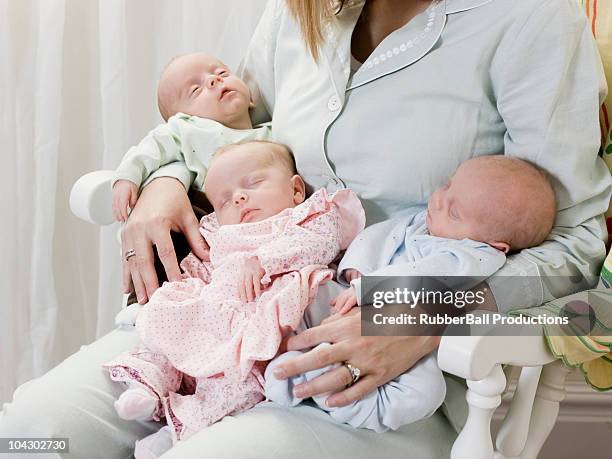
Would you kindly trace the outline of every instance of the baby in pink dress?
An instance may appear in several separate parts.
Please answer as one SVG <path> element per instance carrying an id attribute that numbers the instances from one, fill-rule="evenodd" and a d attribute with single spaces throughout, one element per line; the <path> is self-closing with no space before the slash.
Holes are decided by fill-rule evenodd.
<path id="1" fill-rule="evenodd" d="M 316 294 L 319 285 L 331 279 L 334 272 L 327 267 L 364 227 L 365 215 L 358 198 L 349 190 L 341 190 L 330 196 L 321 189 L 305 200 L 305 182 L 296 174 L 292 157 L 283 145 L 265 141 L 254 141 L 221 148 L 212 158 L 205 182 L 205 191 L 215 211 L 201 219 L 201 232 L 210 247 L 210 262 L 202 262 L 191 253 L 180 265 L 186 273 L 184 281 L 166 283 L 158 289 L 137 317 L 136 326 L 142 341 L 141 347 L 133 352 L 126 352 L 104 366 L 113 380 L 125 382 L 128 386 L 115 405 L 119 415 L 125 419 L 158 420 L 165 418 L 174 442 L 188 437 L 225 416 L 246 410 L 264 399 L 263 374 L 267 362 L 276 355 L 282 338 L 300 325 L 305 310 Z"/>

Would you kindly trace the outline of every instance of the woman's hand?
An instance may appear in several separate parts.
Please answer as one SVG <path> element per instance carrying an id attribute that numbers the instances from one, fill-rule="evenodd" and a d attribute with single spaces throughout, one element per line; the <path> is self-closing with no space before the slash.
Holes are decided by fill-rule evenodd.
<path id="1" fill-rule="evenodd" d="M 121 233 L 123 259 L 123 289 L 126 294 L 134 288 L 139 303 L 145 304 L 159 285 L 154 266 L 154 258 L 153 245 L 155 245 L 160 259 L 170 281 L 181 281 L 180 271 L 171 237 L 170 231 L 180 232 L 184 234 L 194 254 L 202 260 L 208 260 L 208 247 L 200 233 L 198 223 L 183 185 L 176 178 L 162 177 L 154 180 L 144 188 Z M 125 253 L 131 250 L 136 254 L 125 261 Z"/>
<path id="2" fill-rule="evenodd" d="M 312 347 L 323 342 L 330 342 L 331 346 L 312 350 L 300 356 L 290 359 L 278 365 L 274 372 L 275 377 L 283 379 L 332 364 L 348 362 L 361 370 L 361 379 L 351 387 L 346 387 L 351 381 L 351 375 L 348 369 L 343 365 L 308 382 L 295 386 L 294 393 L 296 397 L 305 398 L 328 392 L 336 392 L 327 399 L 326 404 L 331 407 L 344 406 L 361 399 L 370 392 L 406 371 L 425 355 L 438 347 L 440 340 L 439 336 L 377 337 L 361 337 L 361 308 L 355 308 L 344 316 L 337 315 L 327 319 L 320 325 L 288 338 L 286 344 L 287 350 L 298 350 Z"/>

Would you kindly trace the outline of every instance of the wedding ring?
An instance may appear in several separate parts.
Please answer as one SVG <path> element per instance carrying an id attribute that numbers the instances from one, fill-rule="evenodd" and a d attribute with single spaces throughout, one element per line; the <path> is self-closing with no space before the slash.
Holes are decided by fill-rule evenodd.
<path id="1" fill-rule="evenodd" d="M 355 384 L 360 378 L 361 374 L 361 370 L 357 367 L 354 366 L 347 362 L 344 362 L 344 365 L 349 371 L 352 379 L 351 382 L 346 386 L 349 387 Z"/>
<path id="2" fill-rule="evenodd" d="M 132 249 L 127 251 L 124 254 L 124 258 L 126 262 L 132 257 L 136 255 L 135 251 Z"/>

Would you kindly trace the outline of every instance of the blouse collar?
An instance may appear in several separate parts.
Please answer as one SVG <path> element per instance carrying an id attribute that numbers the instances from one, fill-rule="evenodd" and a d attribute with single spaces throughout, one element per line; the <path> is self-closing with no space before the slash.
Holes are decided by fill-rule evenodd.
<path id="1" fill-rule="evenodd" d="M 350 0 L 344 3 L 342 11 L 337 17 L 337 21 L 328 25 L 325 30 L 326 43 L 322 50 L 331 71 L 338 95 L 344 96 L 345 92 L 401 69 L 419 60 L 431 50 L 439 39 L 446 24 L 447 15 L 467 11 L 489 3 L 494 0 L 447 0 L 435 1 L 424 11 L 385 38 L 356 72 L 350 77 L 350 43 L 353 30 L 366 0 Z"/>
<path id="2" fill-rule="evenodd" d="M 486 4 L 491 2 L 493 0 L 445 0 L 446 5 L 445 8 L 445 14 L 451 14 L 466 11 Z"/>

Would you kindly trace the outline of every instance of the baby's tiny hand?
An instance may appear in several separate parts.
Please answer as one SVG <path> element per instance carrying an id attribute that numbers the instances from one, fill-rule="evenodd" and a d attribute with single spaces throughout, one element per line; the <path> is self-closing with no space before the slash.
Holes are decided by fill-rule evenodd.
<path id="1" fill-rule="evenodd" d="M 252 257 L 245 260 L 239 275 L 240 282 L 239 283 L 239 294 L 243 302 L 251 302 L 260 295 L 263 288 L 261 280 L 265 274 L 265 271 L 261 265 L 260 261 L 255 257 Z"/>
<path id="2" fill-rule="evenodd" d="M 335 312 L 338 314 L 343 315 L 350 311 L 353 307 L 357 305 L 357 300 L 355 290 L 352 286 L 342 292 L 335 298 L 333 299 L 331 303 Z"/>
<path id="3" fill-rule="evenodd" d="M 343 274 L 347 282 L 352 282 L 353 280 L 358 278 L 362 276 L 362 274 L 358 271 L 354 269 L 346 269 Z"/>
<path id="4" fill-rule="evenodd" d="M 136 203 L 138 194 L 138 186 L 134 183 L 128 180 L 118 180 L 114 185 L 112 191 L 112 207 L 113 213 L 117 221 L 124 222 L 128 219 L 128 209 L 134 207 Z"/>

